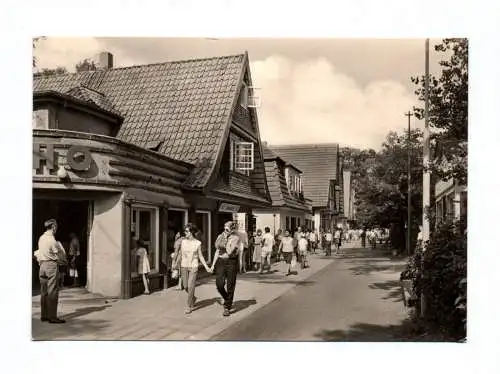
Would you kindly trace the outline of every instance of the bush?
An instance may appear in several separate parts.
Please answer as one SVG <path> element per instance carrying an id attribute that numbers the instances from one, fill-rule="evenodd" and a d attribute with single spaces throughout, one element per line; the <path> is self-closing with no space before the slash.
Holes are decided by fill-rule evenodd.
<path id="1" fill-rule="evenodd" d="M 420 298 L 423 292 L 425 299 L 425 309 L 424 322 L 429 328 L 438 330 L 445 335 L 457 340 L 464 339 L 466 334 L 466 309 L 467 299 L 466 294 L 467 280 L 467 235 L 464 222 L 459 222 L 455 224 L 442 224 L 433 232 L 423 255 L 423 265 L 422 261 L 422 253 L 419 249 L 409 260 L 406 268 L 401 275 L 401 280 L 409 279 L 413 281 L 413 289 L 417 304 L 417 309 L 420 305 Z"/>

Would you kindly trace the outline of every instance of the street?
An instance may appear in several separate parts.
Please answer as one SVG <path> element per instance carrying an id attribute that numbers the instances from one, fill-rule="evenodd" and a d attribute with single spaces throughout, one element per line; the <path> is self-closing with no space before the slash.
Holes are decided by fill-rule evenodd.
<path id="1" fill-rule="evenodd" d="M 238 277 L 233 314 L 228 319 L 221 316 L 222 309 L 218 302 L 220 298 L 215 288 L 213 277 L 201 279 L 196 291 L 198 300 L 192 315 L 186 316 L 183 312 L 186 294 L 172 289 L 127 300 L 109 300 L 71 290 L 63 291 L 60 306 L 63 317 L 68 320 L 68 324 L 57 326 L 39 322 L 39 296 L 33 298 L 32 332 L 34 340 L 248 340 L 263 340 L 284 341 L 291 340 L 314 341 L 396 341 L 405 316 L 398 279 L 404 260 L 391 260 L 379 253 L 355 248 L 353 244 L 347 244 L 343 256 L 326 258 L 321 254 L 311 256 L 311 267 L 289 277 L 284 277 L 285 263 L 274 264 L 270 274 L 246 273 Z"/>
<path id="2" fill-rule="evenodd" d="M 249 341 L 260 340 L 283 341 L 394 341 L 399 339 L 399 331 L 405 315 L 396 274 L 396 270 L 401 269 L 401 263 L 392 262 L 377 255 L 371 255 L 369 250 L 347 249 L 347 257 L 338 259 L 321 271 L 302 282 L 282 296 L 248 317 L 211 339 L 216 340 L 234 340 Z"/>

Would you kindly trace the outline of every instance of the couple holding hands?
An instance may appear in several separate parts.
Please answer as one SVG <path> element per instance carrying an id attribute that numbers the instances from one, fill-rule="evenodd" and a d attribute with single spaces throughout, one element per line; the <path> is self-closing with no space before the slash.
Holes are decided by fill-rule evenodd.
<path id="1" fill-rule="evenodd" d="M 202 243 L 197 238 L 199 230 L 193 224 L 189 223 L 184 227 L 184 235 L 179 237 L 175 243 L 175 250 L 172 255 L 173 261 L 172 268 L 174 272 L 180 270 L 180 275 L 183 287 L 188 295 L 186 310 L 186 314 L 190 314 L 193 310 L 196 301 L 195 292 L 197 275 L 200 261 L 207 271 L 211 273 L 216 272 L 216 283 L 217 289 L 222 297 L 224 309 L 223 316 L 229 316 L 233 301 L 238 269 L 238 253 L 240 249 L 240 237 L 236 231 L 236 224 L 230 220 L 224 227 L 224 232 L 219 235 L 215 243 L 216 248 L 215 257 L 211 267 L 209 267 L 202 253 Z"/>

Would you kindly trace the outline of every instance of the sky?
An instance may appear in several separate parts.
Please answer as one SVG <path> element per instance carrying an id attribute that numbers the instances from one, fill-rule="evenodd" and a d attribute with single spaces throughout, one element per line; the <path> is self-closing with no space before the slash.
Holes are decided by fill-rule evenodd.
<path id="1" fill-rule="evenodd" d="M 404 113 L 420 105 L 414 93 L 415 86 L 410 81 L 411 76 L 424 74 L 425 39 L 273 39 L 163 38 L 67 38 L 49 37 L 40 41 L 35 52 L 39 68 L 54 68 L 61 65 L 73 71 L 75 64 L 85 58 L 95 58 L 99 52 L 108 51 L 114 55 L 114 66 L 118 67 L 190 58 L 218 56 L 248 51 L 250 60 L 253 85 L 258 88 L 262 101 L 258 114 L 261 139 L 271 144 L 338 143 L 344 146 L 379 149 L 388 131 L 404 131 L 407 127 L 408 119 Z M 439 73 L 439 57 L 432 46 L 440 41 L 434 38 L 431 42 L 430 67 L 431 73 Z M 422 127 L 422 123 L 412 117 L 411 126 Z"/>

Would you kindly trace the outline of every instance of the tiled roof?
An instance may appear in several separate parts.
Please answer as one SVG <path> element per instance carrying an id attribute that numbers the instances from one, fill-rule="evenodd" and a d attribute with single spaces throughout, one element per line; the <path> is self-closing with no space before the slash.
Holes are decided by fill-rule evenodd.
<path id="1" fill-rule="evenodd" d="M 194 60 L 178 61 L 113 69 L 66 74 L 34 78 L 33 91 L 53 90 L 65 93 L 81 85 L 86 87 L 85 94 L 90 95 L 89 90 L 101 93 L 112 107 L 125 118 L 117 137 L 125 141 L 144 147 L 154 141 L 162 141 L 158 151 L 166 156 L 193 164 L 194 170 L 187 180 L 186 185 L 190 187 L 204 187 L 213 171 L 222 142 L 230 124 L 233 106 L 239 94 L 239 86 L 248 58 L 245 54 Z"/>
<path id="2" fill-rule="evenodd" d="M 264 156 L 264 160 L 274 160 L 278 158 L 279 159 L 286 163 L 287 166 L 291 166 L 299 172 L 303 172 L 297 166 L 288 160 L 285 160 L 276 153 L 271 150 L 268 145 L 263 143 L 262 145 L 263 149 Z"/>
<path id="3" fill-rule="evenodd" d="M 296 209 L 310 211 L 308 204 L 304 201 L 295 196 L 290 194 L 287 185 L 284 172 L 284 168 L 286 161 L 281 158 L 267 146 L 263 144 L 263 151 L 265 160 L 266 176 L 268 186 L 272 201 L 272 206 L 285 206 Z"/>
<path id="4" fill-rule="evenodd" d="M 313 207 L 324 207 L 328 205 L 329 180 L 338 180 L 337 171 L 337 160 L 339 156 L 339 148 L 338 144 L 305 144 L 301 145 L 290 145 L 268 146 L 271 150 L 282 158 L 298 166 L 302 172 L 303 186 L 305 196 L 312 200 Z"/>

